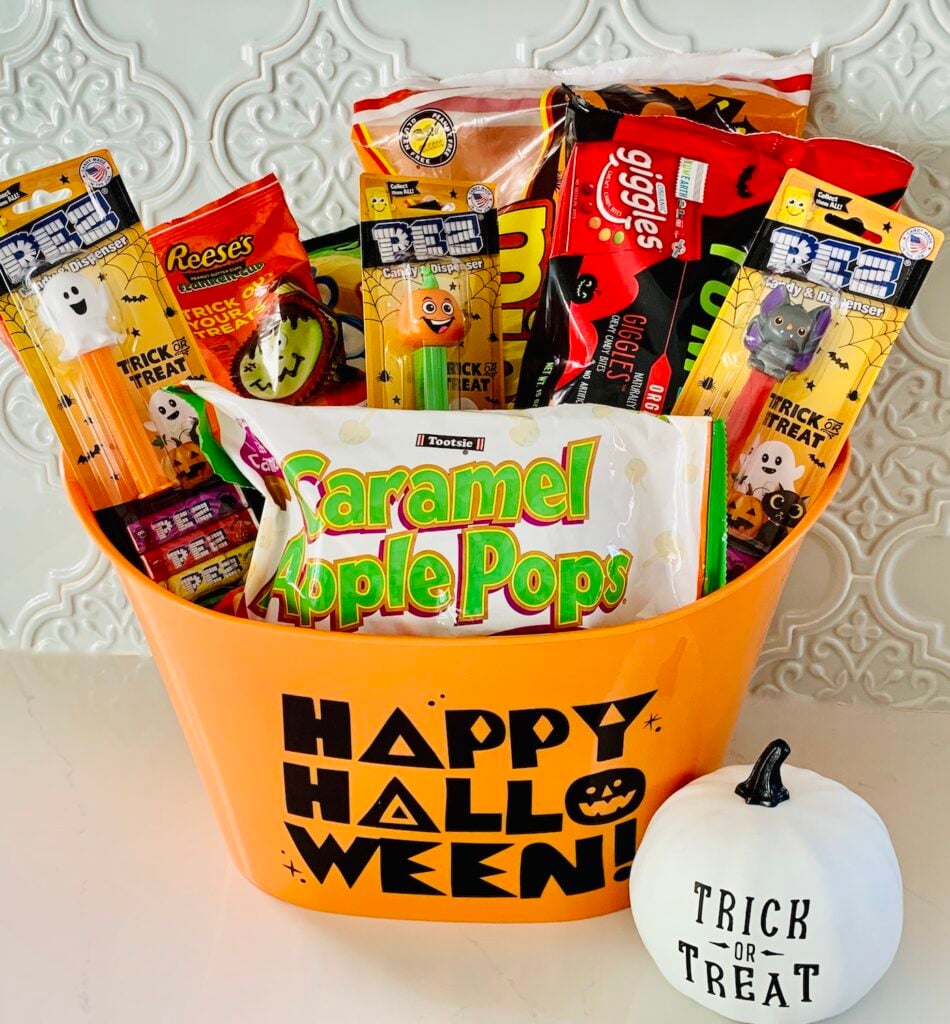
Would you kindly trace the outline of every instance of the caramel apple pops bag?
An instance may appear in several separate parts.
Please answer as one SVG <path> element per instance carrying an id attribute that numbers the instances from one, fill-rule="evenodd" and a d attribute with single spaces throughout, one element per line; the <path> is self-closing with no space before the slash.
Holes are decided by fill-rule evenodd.
<path id="1" fill-rule="evenodd" d="M 246 587 L 249 617 L 313 628 L 369 633 L 450 636 L 552 631 L 624 623 L 679 608 L 721 585 L 724 577 L 725 471 L 721 425 L 702 417 L 665 419 L 603 407 L 581 406 L 518 412 L 424 412 L 293 407 L 240 398 L 208 382 L 189 382 L 191 393 L 180 391 L 202 412 L 213 405 L 218 423 L 217 436 L 204 429 L 203 450 L 222 477 L 258 488 L 267 500 Z"/>

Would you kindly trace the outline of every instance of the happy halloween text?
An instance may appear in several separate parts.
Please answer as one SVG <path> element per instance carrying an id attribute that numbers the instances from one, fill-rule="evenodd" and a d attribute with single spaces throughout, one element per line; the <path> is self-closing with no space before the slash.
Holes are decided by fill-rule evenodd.
<path id="1" fill-rule="evenodd" d="M 321 884 L 341 881 L 351 890 L 365 877 L 385 893 L 430 896 L 539 899 L 551 885 L 570 896 L 594 891 L 628 878 L 637 843 L 637 813 L 648 786 L 643 771 L 629 766 L 634 734 L 630 728 L 657 691 L 650 691 L 610 701 L 564 708 L 536 707 L 510 709 L 503 715 L 486 708 L 427 709 L 412 716 L 397 706 L 371 725 L 345 701 L 282 694 L 285 826 L 309 876 Z M 561 788 L 545 785 L 545 774 L 563 763 L 566 750 L 576 762 L 596 769 Z M 559 841 L 567 819 L 583 830 Z M 338 838 L 340 828 L 359 829 L 347 842 Z M 484 834 L 485 841 L 470 841 L 471 834 Z"/>
<path id="2" fill-rule="evenodd" d="M 330 471 L 330 459 L 316 451 L 300 451 L 285 458 L 282 472 L 303 513 L 304 529 L 286 545 L 270 593 L 282 620 L 306 627 L 329 617 L 333 630 L 358 630 L 366 617 L 377 613 L 434 616 L 453 608 L 458 625 L 481 623 L 488 617 L 490 596 L 499 592 L 516 611 L 529 616 L 548 611 L 552 628 L 577 628 L 593 610 L 613 611 L 624 597 L 633 555 L 621 547 L 603 555 L 588 550 L 550 555 L 542 551 L 522 551 L 512 527 L 523 522 L 538 527 L 581 524 L 588 520 L 590 479 L 599 442 L 597 437 L 567 443 L 559 461 L 542 457 L 522 466 L 515 462 L 467 462 L 448 470 L 433 464 L 362 473 L 348 467 Z M 331 560 L 310 556 L 308 547 L 323 535 L 383 533 L 377 553 Z M 458 529 L 458 568 L 440 552 L 416 548 L 422 533 Z M 317 486 L 317 501 L 300 490 L 303 483 Z M 396 520 L 404 529 L 392 529 Z"/>

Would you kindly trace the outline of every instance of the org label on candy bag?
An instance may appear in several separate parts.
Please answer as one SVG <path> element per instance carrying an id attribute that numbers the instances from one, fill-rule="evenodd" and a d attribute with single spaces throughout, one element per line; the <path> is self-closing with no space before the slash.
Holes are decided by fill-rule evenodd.
<path id="1" fill-rule="evenodd" d="M 247 602 L 250 617 L 314 628 L 394 634 L 447 635 L 551 631 L 620 623 L 679 608 L 721 583 L 725 474 L 718 429 L 706 419 L 662 419 L 594 406 L 493 414 L 294 409 L 241 399 L 205 382 L 193 382 L 191 401 L 213 404 L 220 424 L 220 444 L 205 436 L 205 452 L 220 467 L 225 452 L 262 493 L 270 496 L 248 581 Z M 273 494 L 287 493 L 282 509 Z"/>

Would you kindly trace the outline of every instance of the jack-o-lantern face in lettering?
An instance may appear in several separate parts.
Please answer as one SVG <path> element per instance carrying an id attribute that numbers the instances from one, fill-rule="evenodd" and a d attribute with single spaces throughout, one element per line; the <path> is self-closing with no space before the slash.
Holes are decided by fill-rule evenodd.
<path id="1" fill-rule="evenodd" d="M 434 345 L 448 347 L 460 342 L 466 333 L 465 322 L 455 297 L 448 291 L 439 287 L 436 277 L 428 267 L 424 267 L 420 276 L 420 288 L 410 282 L 408 293 L 403 301 L 398 314 L 397 330 L 400 341 L 408 348 L 414 349 Z"/>
<path id="2" fill-rule="evenodd" d="M 576 823 L 600 825 L 618 820 L 634 812 L 643 800 L 645 789 L 645 776 L 638 768 L 619 767 L 579 778 L 568 787 L 565 796 L 565 808 L 569 817 Z"/>

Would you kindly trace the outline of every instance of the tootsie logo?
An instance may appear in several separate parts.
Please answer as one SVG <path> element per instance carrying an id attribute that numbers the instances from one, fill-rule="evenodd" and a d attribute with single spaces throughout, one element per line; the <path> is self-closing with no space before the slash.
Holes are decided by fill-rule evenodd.
<path id="1" fill-rule="evenodd" d="M 485 446 L 485 438 L 455 435 L 446 435 L 426 433 L 418 433 L 415 447 L 424 447 L 475 451 L 483 451 Z"/>

